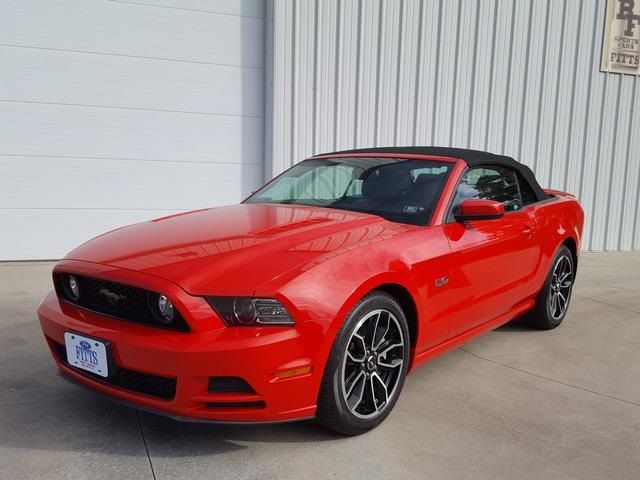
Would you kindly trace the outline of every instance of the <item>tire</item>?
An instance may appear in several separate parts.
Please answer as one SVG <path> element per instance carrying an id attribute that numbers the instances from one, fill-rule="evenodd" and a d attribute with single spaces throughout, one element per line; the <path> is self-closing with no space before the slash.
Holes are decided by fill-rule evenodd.
<path id="1" fill-rule="evenodd" d="M 522 317 L 523 322 L 533 328 L 548 330 L 553 329 L 560 325 L 564 319 L 568 310 L 575 276 L 575 267 L 572 254 L 566 245 L 561 245 L 553 259 L 550 269 L 542 289 L 535 299 L 535 306 Z"/>
<path id="2" fill-rule="evenodd" d="M 409 361 L 410 339 L 406 318 L 401 308 L 394 298 L 382 291 L 373 291 L 362 299 L 350 312 L 337 335 L 328 358 L 320 388 L 316 418 L 320 424 L 338 433 L 351 436 L 362 434 L 376 427 L 390 414 L 401 392 L 406 375 Z"/>

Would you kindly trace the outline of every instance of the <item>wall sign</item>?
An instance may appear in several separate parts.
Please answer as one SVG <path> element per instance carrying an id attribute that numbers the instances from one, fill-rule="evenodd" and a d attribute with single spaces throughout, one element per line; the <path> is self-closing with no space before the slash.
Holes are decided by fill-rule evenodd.
<path id="1" fill-rule="evenodd" d="M 607 0 L 606 20 L 601 63 L 601 71 L 636 75 L 640 75 L 640 0 Z"/>

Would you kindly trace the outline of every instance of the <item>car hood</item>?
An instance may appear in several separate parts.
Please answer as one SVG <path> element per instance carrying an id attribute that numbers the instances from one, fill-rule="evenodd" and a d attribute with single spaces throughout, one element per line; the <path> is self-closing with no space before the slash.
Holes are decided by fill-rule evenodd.
<path id="1" fill-rule="evenodd" d="M 265 204 L 241 204 L 232 206 L 213 208 L 174 215 L 117 229 L 90 240 L 68 254 L 66 259 L 91 262 L 139 271 L 166 279 L 179 285 L 188 292 L 196 295 L 213 294 L 247 294 L 259 286 L 297 268 L 302 268 L 340 251 L 347 252 L 358 246 L 394 236 L 405 230 L 408 226 L 390 222 L 376 216 L 339 210 L 301 206 Z"/>

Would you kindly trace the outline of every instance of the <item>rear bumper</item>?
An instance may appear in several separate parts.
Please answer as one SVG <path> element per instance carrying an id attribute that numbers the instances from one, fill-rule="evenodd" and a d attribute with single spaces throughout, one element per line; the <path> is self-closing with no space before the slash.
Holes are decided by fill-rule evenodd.
<path id="1" fill-rule="evenodd" d="M 43 301 L 38 311 L 41 326 L 61 374 L 67 379 L 126 404 L 182 420 L 222 422 L 277 422 L 308 418 L 315 415 L 317 394 L 324 365 L 313 364 L 319 352 L 304 334 L 304 327 L 218 328 L 204 332 L 179 333 L 129 323 L 101 316 L 61 302 L 52 291 Z M 146 378 L 163 378 L 175 389 L 170 395 L 157 395 L 144 389 L 136 389 L 136 384 L 119 382 L 94 376 L 69 365 L 64 354 L 64 334 L 67 330 L 108 342 L 111 347 L 112 361 L 120 371 L 131 372 L 144 382 Z M 252 387 L 253 391 L 214 393 L 209 391 L 209 377 L 240 377 Z M 294 374 L 300 371 L 308 371 L 310 367 L 310 373 Z"/>

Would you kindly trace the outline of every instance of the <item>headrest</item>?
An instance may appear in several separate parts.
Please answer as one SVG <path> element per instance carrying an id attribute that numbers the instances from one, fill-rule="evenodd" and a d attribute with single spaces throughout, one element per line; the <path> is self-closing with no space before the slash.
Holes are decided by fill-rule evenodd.
<path id="1" fill-rule="evenodd" d="M 411 189 L 412 181 L 409 172 L 405 170 L 396 168 L 386 168 L 382 167 L 371 171 L 363 181 L 362 188 L 362 192 L 363 196 L 381 198 L 390 197 L 400 193 L 405 192 Z"/>
<path id="2" fill-rule="evenodd" d="M 444 176 L 444 172 L 436 174 L 423 173 L 418 175 L 414 181 L 413 188 L 421 188 L 432 183 L 436 183 L 441 181 L 442 176 Z"/>

